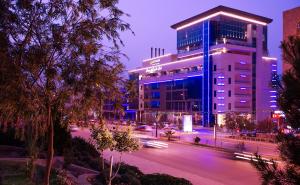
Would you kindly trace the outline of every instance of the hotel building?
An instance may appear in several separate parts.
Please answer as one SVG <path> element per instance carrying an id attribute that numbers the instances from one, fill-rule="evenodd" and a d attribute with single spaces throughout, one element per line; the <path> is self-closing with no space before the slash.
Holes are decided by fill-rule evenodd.
<path id="1" fill-rule="evenodd" d="M 268 36 L 268 24 L 272 22 L 271 19 L 223 6 L 219 6 L 195 16 L 179 22 L 171 26 L 177 33 L 177 53 L 159 55 L 143 60 L 142 66 L 129 71 L 130 76 L 137 76 L 139 85 L 139 102 L 138 115 L 139 119 L 144 120 L 151 116 L 166 115 L 170 120 L 181 119 L 183 115 L 192 115 L 194 124 L 200 124 L 204 126 L 211 126 L 216 123 L 223 124 L 226 113 L 231 112 L 242 113 L 250 116 L 256 122 L 270 117 L 273 110 L 276 110 L 276 91 L 272 89 L 271 83 L 273 74 L 277 74 L 277 59 L 268 56 L 268 50 L 267 46 Z"/>

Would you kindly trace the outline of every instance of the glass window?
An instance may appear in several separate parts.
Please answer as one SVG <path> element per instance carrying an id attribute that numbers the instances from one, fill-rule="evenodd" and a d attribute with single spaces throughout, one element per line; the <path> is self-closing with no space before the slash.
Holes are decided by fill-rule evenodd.
<path id="1" fill-rule="evenodd" d="M 154 83 L 152 84 L 151 85 L 151 89 L 159 89 L 160 88 L 160 84 L 158 83 Z"/>
<path id="2" fill-rule="evenodd" d="M 160 97 L 160 92 L 152 92 L 152 99 L 159 99 Z"/>
<path id="3" fill-rule="evenodd" d="M 228 97 L 231 97 L 231 90 L 229 90 L 228 93 Z"/>
<path id="4" fill-rule="evenodd" d="M 160 101 L 151 101 L 151 108 L 159 108 L 160 106 Z"/>
<path id="5" fill-rule="evenodd" d="M 231 78 L 228 78 L 228 84 L 231 84 Z"/>
<path id="6" fill-rule="evenodd" d="M 228 65 L 228 71 L 231 71 L 231 65 Z"/>
<path id="7" fill-rule="evenodd" d="M 194 51 L 192 50 L 200 49 L 202 45 L 202 23 L 200 23 L 183 29 L 178 31 L 177 34 L 177 45 L 178 53 L 182 53 L 187 51 L 187 47 L 188 49 L 188 51 Z"/>

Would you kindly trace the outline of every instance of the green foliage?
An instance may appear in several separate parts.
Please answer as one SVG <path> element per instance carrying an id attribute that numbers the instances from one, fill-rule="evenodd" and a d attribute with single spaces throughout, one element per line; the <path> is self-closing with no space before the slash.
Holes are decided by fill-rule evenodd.
<path id="1" fill-rule="evenodd" d="M 300 37 L 294 36 L 287 38 L 289 39 L 281 43 L 281 47 L 283 51 L 283 57 L 286 62 L 291 65 L 290 69 L 283 74 L 282 80 L 283 84 L 281 89 L 279 89 L 279 95 L 278 102 L 280 107 L 284 112 L 288 123 L 291 127 L 296 129 L 300 127 L 300 100 L 299 102 L 300 96 Z M 280 155 L 284 162 L 280 167 L 273 161 L 271 165 L 262 160 L 260 156 L 257 157 L 258 162 L 253 162 L 253 164 L 260 173 L 262 180 L 262 184 L 283 185 L 296 185 L 300 184 L 300 162 L 299 158 L 300 152 L 300 139 L 292 135 L 288 135 L 280 134 L 277 138 Z"/>
<path id="2" fill-rule="evenodd" d="M 118 0 L 93 1 L 89 0 L 71 1 L 60 0 L 50 1 L 28 0 L 13 0 L 11 1 L 0 1 L 0 92 L 0 125 L 14 124 L 20 128 L 30 124 L 39 136 L 49 132 L 47 139 L 49 160 L 47 173 L 48 179 L 51 166 L 50 162 L 53 156 L 53 122 L 59 116 L 64 122 L 84 120 L 91 110 L 95 111 L 101 117 L 104 99 L 116 100 L 121 99 L 122 95 L 119 88 L 123 81 L 121 74 L 125 68 L 119 59 L 124 55 L 120 50 L 120 46 L 124 44 L 120 38 L 120 32 L 130 30 L 130 25 L 122 20 L 122 17 L 127 15 L 117 7 Z"/>
<path id="3" fill-rule="evenodd" d="M 2 130 L 4 129 L 0 128 L 0 145 L 6 145 L 19 147 L 23 147 L 25 146 L 25 142 L 20 140 L 20 138 L 16 137 L 16 130 L 12 127 L 9 126 L 9 127 L 5 129 L 7 130 Z"/>
<path id="4" fill-rule="evenodd" d="M 227 113 L 225 117 L 225 127 L 233 133 L 236 129 L 243 130 L 254 130 L 256 126 L 255 125 L 248 117 L 242 114 L 232 113 Z"/>
<path id="5" fill-rule="evenodd" d="M 275 161 L 271 161 L 271 164 L 266 163 L 260 156 L 256 156 L 256 161 L 252 161 L 253 166 L 259 171 L 261 176 L 262 182 L 263 185 L 296 185 L 300 184 L 300 175 L 299 171 L 295 166 L 291 165 L 287 165 L 283 168 L 278 167 L 278 166 Z"/>
<path id="6" fill-rule="evenodd" d="M 102 152 L 106 149 L 109 149 L 114 150 L 118 152 L 129 152 L 138 150 L 140 147 L 138 140 L 132 137 L 132 132 L 130 128 L 125 130 L 120 130 L 118 129 L 112 132 L 110 132 L 108 128 L 104 125 L 99 126 L 101 127 L 96 128 L 92 128 L 92 132 L 91 136 L 95 142 L 97 149 Z"/>
<path id="7" fill-rule="evenodd" d="M 238 128 L 241 130 L 246 130 L 251 131 L 255 129 L 256 127 L 256 126 L 253 122 L 252 123 L 250 119 L 243 115 L 237 115 L 236 117 L 236 121 L 238 125 Z"/>
<path id="8" fill-rule="evenodd" d="M 287 41 L 282 42 L 281 47 L 283 51 L 283 58 L 285 62 L 292 66 L 291 68 L 283 74 L 282 78 L 283 88 L 279 92 L 279 105 L 281 110 L 284 111 L 288 124 L 292 126 L 292 128 L 300 128 L 300 111 L 299 113 L 300 107 L 300 38 L 295 36 L 296 37 L 289 37 Z"/>
<path id="9" fill-rule="evenodd" d="M 185 179 L 181 178 L 179 178 L 164 174 L 150 174 L 148 175 L 144 175 L 141 179 L 141 181 L 142 185 L 192 185 L 192 183 Z"/>
<path id="10" fill-rule="evenodd" d="M 133 102 L 137 100 L 139 94 L 138 89 L 139 89 L 138 84 L 139 83 L 135 80 L 129 80 L 125 81 L 125 86 L 127 97 L 129 101 L 129 102 Z"/>
<path id="11" fill-rule="evenodd" d="M 113 133 L 113 137 L 115 142 L 116 142 L 115 146 L 113 148 L 114 150 L 122 153 L 123 152 L 128 152 L 137 151 L 140 147 L 139 141 L 136 139 L 132 137 L 132 132 L 130 128 L 123 131 L 118 131 L 118 130 Z"/>
<path id="12" fill-rule="evenodd" d="M 133 166 L 123 163 L 122 164 L 120 168 L 118 173 L 121 175 L 128 173 L 131 174 L 131 175 L 136 177 L 139 178 L 144 175 L 137 167 Z"/>
<path id="13" fill-rule="evenodd" d="M 72 145 L 72 137 L 70 132 L 67 128 L 67 127 L 62 125 L 61 123 L 57 122 L 55 122 L 54 125 L 54 133 L 55 131 L 54 140 L 54 146 L 55 154 L 58 155 L 63 155 L 71 151 Z"/>
<path id="14" fill-rule="evenodd" d="M 259 122 L 258 122 L 257 126 L 257 130 L 261 132 L 270 133 L 273 131 L 274 131 L 274 130 L 276 126 L 271 119 L 266 119 L 264 120 L 263 120 Z"/>
<path id="15" fill-rule="evenodd" d="M 103 123 L 101 126 L 97 127 L 93 127 L 91 130 L 91 136 L 96 143 L 95 142 L 98 151 L 102 152 L 107 149 L 113 149 L 113 148 L 116 144 L 116 142 L 114 140 L 113 135 L 109 130 Z"/>
<path id="16" fill-rule="evenodd" d="M 125 164 L 122 164 L 118 172 L 118 175 L 113 179 L 112 184 L 117 185 L 125 184 L 136 185 L 192 185 L 190 182 L 182 178 L 179 178 L 164 174 L 144 174 L 136 167 Z M 100 185 L 105 184 L 105 180 L 102 175 L 98 175 L 95 180 L 92 184 L 95 185 Z M 118 168 L 119 166 L 117 163 L 114 167 L 114 169 Z"/>
<path id="17" fill-rule="evenodd" d="M 137 185 L 141 185 L 140 178 L 144 175 L 137 167 L 128 165 L 123 163 L 120 165 L 118 164 L 113 167 L 116 169 L 120 166 L 120 168 L 118 172 L 118 176 L 114 179 L 113 178 L 112 184 L 124 184 Z"/>
<path id="18" fill-rule="evenodd" d="M 172 130 L 168 130 L 164 132 L 166 133 L 165 134 L 168 139 L 168 141 L 171 141 L 171 137 L 176 133 Z"/>
<path id="19" fill-rule="evenodd" d="M 51 184 L 60 185 L 77 185 L 77 183 L 76 183 L 69 177 L 68 176 L 67 171 L 63 170 L 56 170 L 54 174 L 55 174 L 55 176 L 51 182 Z"/>
<path id="20" fill-rule="evenodd" d="M 43 184 L 43 179 L 45 172 L 45 168 L 40 166 L 36 166 L 34 174 L 34 178 L 30 179 L 27 174 L 26 163 L 20 162 L 14 162 L 0 161 L 0 184 L 3 185 L 30 185 Z M 53 185 L 58 185 L 57 176 L 58 172 L 55 170 L 53 170 L 51 175 L 51 179 L 50 184 Z M 2 177 L 2 182 L 1 180 Z"/>
<path id="21" fill-rule="evenodd" d="M 281 158 L 289 164 L 300 166 L 300 157 L 299 159 L 300 153 L 300 139 L 290 134 L 289 135 L 281 134 L 280 134 L 277 136 L 278 148 L 279 149 Z"/>
<path id="22" fill-rule="evenodd" d="M 231 113 L 227 113 L 225 117 L 225 127 L 233 133 L 233 131 L 237 129 L 236 115 Z"/>
<path id="23" fill-rule="evenodd" d="M 77 165 L 96 170 L 100 170 L 99 162 L 99 158 L 100 154 L 96 149 L 93 144 L 90 143 L 81 138 L 77 137 L 76 137 L 72 139 L 72 163 L 76 164 Z"/>

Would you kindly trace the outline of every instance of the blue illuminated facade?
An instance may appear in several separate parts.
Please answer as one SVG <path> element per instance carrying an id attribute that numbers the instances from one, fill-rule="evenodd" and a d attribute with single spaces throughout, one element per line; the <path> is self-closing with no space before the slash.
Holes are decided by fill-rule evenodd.
<path id="1" fill-rule="evenodd" d="M 211 58 L 209 54 L 210 48 L 210 21 L 205 21 L 203 24 L 202 34 L 203 36 L 203 57 L 204 55 L 203 62 L 203 84 L 202 82 L 203 88 L 203 94 L 202 99 L 203 101 L 202 105 L 203 109 L 202 114 L 203 112 L 203 117 L 202 122 L 203 126 L 207 126 L 211 123 L 213 123 L 213 118 L 211 106 L 212 104 L 212 73 L 211 62 Z"/>

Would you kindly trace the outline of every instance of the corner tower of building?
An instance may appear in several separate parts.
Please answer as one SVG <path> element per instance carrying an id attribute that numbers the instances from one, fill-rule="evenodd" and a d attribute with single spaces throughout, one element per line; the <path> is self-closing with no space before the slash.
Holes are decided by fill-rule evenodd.
<path id="1" fill-rule="evenodd" d="M 283 12 L 283 40 L 287 40 L 289 36 L 300 36 L 300 6 L 295 8 L 287 10 Z M 289 69 L 290 69 L 290 65 L 283 61 L 283 73 Z"/>

